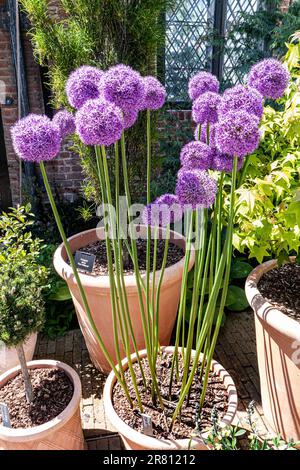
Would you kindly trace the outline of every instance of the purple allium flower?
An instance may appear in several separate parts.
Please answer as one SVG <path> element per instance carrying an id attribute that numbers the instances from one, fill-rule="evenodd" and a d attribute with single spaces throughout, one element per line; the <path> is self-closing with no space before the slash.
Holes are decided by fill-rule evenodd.
<path id="1" fill-rule="evenodd" d="M 180 156 L 181 165 L 186 169 L 192 169 L 205 170 L 210 169 L 212 162 L 212 152 L 210 147 L 205 143 L 198 141 L 194 141 L 187 144 L 182 148 Z"/>
<path id="2" fill-rule="evenodd" d="M 56 126 L 51 121 L 48 117 L 43 115 L 30 114 L 17 122 L 11 129 L 12 140 L 14 149 L 17 155 L 23 160 L 34 162 L 47 161 L 51 160 L 57 156 L 61 147 L 61 138 L 60 133 Z"/>
<path id="3" fill-rule="evenodd" d="M 234 156 L 242 157 L 253 152 L 259 144 L 260 138 L 259 127 L 259 119 L 255 116 L 244 111 L 230 111 L 217 123 L 215 131 L 216 145 L 220 152 Z"/>
<path id="4" fill-rule="evenodd" d="M 155 202 L 150 204 L 146 206 L 142 215 L 143 222 L 145 225 L 160 226 L 166 226 L 177 221 L 181 219 L 183 215 L 183 208 L 179 202 L 178 197 L 172 194 L 165 194 L 155 200 Z"/>
<path id="5" fill-rule="evenodd" d="M 243 110 L 250 114 L 254 114 L 256 116 L 260 119 L 263 113 L 263 97 L 256 89 L 238 84 L 235 86 L 226 90 L 223 95 L 221 102 L 219 106 L 219 112 L 220 116 L 225 115 L 228 111 Z"/>
<path id="6" fill-rule="evenodd" d="M 143 101 L 141 105 L 141 109 L 158 110 L 164 105 L 166 97 L 166 91 L 162 84 L 153 76 L 147 76 L 143 78 L 145 90 L 145 95 Z"/>
<path id="7" fill-rule="evenodd" d="M 108 146 L 114 143 L 120 139 L 124 126 L 123 114 L 120 108 L 113 104 L 101 99 L 96 100 L 88 100 L 77 112 L 75 118 L 76 128 L 80 138 L 87 145 L 101 145 Z"/>
<path id="8" fill-rule="evenodd" d="M 72 113 L 71 113 L 66 110 L 62 110 L 62 111 L 57 112 L 53 118 L 52 122 L 59 130 L 62 139 L 66 137 L 66 136 L 74 133 L 76 129 L 75 123 L 75 119 Z"/>
<path id="9" fill-rule="evenodd" d="M 209 124 L 209 144 L 211 147 L 215 147 L 215 124 Z M 201 134 L 200 141 L 204 143 L 208 142 L 207 141 L 207 123 L 204 123 L 201 127 Z M 199 133 L 200 125 L 199 123 L 196 127 L 194 134 L 195 140 L 199 140 Z"/>
<path id="10" fill-rule="evenodd" d="M 219 152 L 217 148 L 213 149 L 213 155 L 211 169 L 217 171 L 228 173 L 230 173 L 233 171 L 233 167 L 234 157 L 226 154 L 221 154 L 223 153 Z M 237 170 L 240 171 L 244 163 L 244 158 L 242 158 L 244 157 L 238 158 L 237 166 Z"/>
<path id="11" fill-rule="evenodd" d="M 209 208 L 214 203 L 217 190 L 217 184 L 215 180 L 209 176 L 207 172 L 194 169 L 189 169 L 187 170 L 181 169 L 178 173 L 177 183 L 175 192 L 178 197 L 179 201 L 182 205 L 190 205 L 194 210 L 198 206 Z"/>
<path id="12" fill-rule="evenodd" d="M 71 73 L 67 81 L 66 88 L 66 92 L 70 105 L 76 109 L 80 109 L 83 104 L 87 101 L 91 99 L 96 99 L 100 97 L 100 88 L 99 88 L 101 80 L 104 76 L 104 72 L 95 67 L 89 66 L 82 66 L 77 69 Z"/>
<path id="13" fill-rule="evenodd" d="M 215 76 L 210 73 L 206 72 L 200 72 L 193 77 L 189 82 L 189 95 L 192 101 L 196 99 L 202 94 L 208 91 L 218 93 L 219 89 L 219 81 Z"/>
<path id="14" fill-rule="evenodd" d="M 192 111 L 193 120 L 197 123 L 203 124 L 204 123 L 216 123 L 218 120 L 218 108 L 222 99 L 220 95 L 216 93 L 208 91 L 202 94 L 195 100 L 193 104 Z"/>
<path id="15" fill-rule="evenodd" d="M 248 84 L 257 90 L 266 98 L 276 99 L 282 96 L 288 84 L 290 76 L 287 70 L 283 64 L 279 61 L 275 59 L 269 58 L 261 61 L 254 65 L 251 69 L 248 76 Z"/>
<path id="16" fill-rule="evenodd" d="M 120 107 L 124 112 L 131 108 L 139 109 L 143 102 L 145 94 L 145 89 L 142 77 L 138 72 L 134 71 L 131 67 L 121 64 L 112 67 L 105 73 L 102 84 L 105 99 Z"/>
<path id="17" fill-rule="evenodd" d="M 124 124 L 124 129 L 127 129 L 133 126 L 137 120 L 138 118 L 138 111 L 133 108 L 131 109 L 129 109 L 123 112 Z"/>

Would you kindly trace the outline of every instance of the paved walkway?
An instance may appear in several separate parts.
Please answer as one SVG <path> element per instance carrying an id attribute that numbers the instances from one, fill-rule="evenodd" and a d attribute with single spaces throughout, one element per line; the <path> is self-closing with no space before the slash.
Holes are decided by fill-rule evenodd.
<path id="1" fill-rule="evenodd" d="M 80 329 L 68 332 L 65 336 L 54 341 L 41 336 L 39 338 L 36 353 L 36 358 L 50 358 L 60 360 L 69 364 L 78 372 L 81 378 L 83 388 L 82 411 L 82 417 L 84 432 L 87 439 L 89 449 L 103 449 L 116 450 L 121 448 L 121 443 L 117 431 L 109 422 L 109 417 L 105 415 L 102 398 L 102 394 L 105 376 L 92 366 Z M 255 400 L 255 417 L 260 435 L 265 436 L 269 434 L 261 406 L 255 340 L 254 320 L 252 311 L 247 311 L 242 313 L 229 313 L 225 326 L 220 334 L 215 357 L 228 371 L 234 379 L 239 394 L 239 404 L 236 422 L 246 427 L 245 419 L 247 415 L 246 408 L 251 400 Z"/>

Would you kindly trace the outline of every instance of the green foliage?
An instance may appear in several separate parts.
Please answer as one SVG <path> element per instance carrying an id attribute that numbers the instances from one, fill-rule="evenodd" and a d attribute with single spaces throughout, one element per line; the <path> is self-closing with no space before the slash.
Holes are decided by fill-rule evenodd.
<path id="1" fill-rule="evenodd" d="M 47 267 L 49 272 L 49 277 L 47 289 L 45 289 L 43 293 L 45 304 L 46 315 L 43 329 L 43 333 L 50 338 L 55 338 L 64 335 L 72 326 L 76 317 L 74 308 L 69 289 L 66 283 L 57 274 L 53 266 L 53 255 L 57 247 L 56 245 L 49 244 L 44 246 L 40 254 L 39 263 Z"/>
<path id="2" fill-rule="evenodd" d="M 290 253 L 298 254 L 300 246 L 300 155 L 299 147 L 300 141 L 300 93 L 299 89 L 300 79 L 300 46 L 296 39 L 291 43 L 287 45 L 288 49 L 285 61 L 291 73 L 292 79 L 285 95 L 279 102 L 276 109 L 269 105 L 265 106 L 261 127 L 262 133 L 262 141 L 257 151 L 248 158 L 246 170 L 244 174 L 244 182 L 237 191 L 238 196 L 237 205 L 235 231 L 233 240 L 234 246 L 239 252 L 249 254 L 249 258 L 255 258 L 259 263 L 263 261 L 264 257 L 275 257 L 282 261 L 287 258 Z"/>
<path id="3" fill-rule="evenodd" d="M 43 294 L 47 281 L 47 269 L 39 263 L 39 257 L 43 242 L 37 238 L 33 239 L 30 229 L 33 223 L 33 216 L 30 211 L 32 207 L 28 206 L 11 209 L 9 213 L 3 213 L 0 218 L 0 282 L 1 286 L 0 301 L 0 338 L 7 346 L 15 346 L 23 342 L 33 332 L 40 331 L 43 326 L 45 313 Z"/>
<path id="4" fill-rule="evenodd" d="M 130 65 L 145 75 L 156 73 L 156 64 L 157 50 L 164 40 L 164 32 L 160 17 L 165 8 L 173 4 L 175 0 L 61 0 L 60 5 L 61 14 L 59 19 L 50 16 L 47 0 L 19 0 L 29 18 L 32 26 L 30 32 L 36 58 L 38 62 L 48 70 L 48 84 L 52 93 L 52 103 L 55 108 L 63 106 L 68 107 L 65 91 L 65 83 L 71 71 L 84 64 L 95 65 L 105 69 L 113 64 L 121 62 Z M 129 161 L 129 175 L 132 182 L 143 180 L 145 172 L 145 142 L 140 136 L 145 135 L 146 125 L 145 119 L 141 118 L 136 126 L 127 133 L 127 153 Z M 86 178 L 82 188 L 87 199 L 98 204 L 100 192 L 94 162 L 94 154 L 92 149 L 83 146 L 76 138 L 73 147 L 75 152 L 80 155 L 83 168 Z M 140 193 L 141 183 L 136 182 L 137 193 Z"/>
<path id="5" fill-rule="evenodd" d="M 213 425 L 210 433 L 206 441 L 209 446 L 214 450 L 223 451 L 250 450 L 254 451 L 277 450 L 296 450 L 296 446 L 300 444 L 291 439 L 286 443 L 279 435 L 273 438 L 268 440 L 259 436 L 257 429 L 256 421 L 253 420 L 254 410 L 254 402 L 251 402 L 248 407 L 247 412 L 247 424 L 250 430 L 248 434 L 246 430 L 239 426 L 227 426 L 223 429 L 220 425 L 220 421 L 218 411 L 214 408 L 212 412 L 212 419 Z M 247 444 L 241 447 L 239 442 L 240 438 L 247 438 Z"/>

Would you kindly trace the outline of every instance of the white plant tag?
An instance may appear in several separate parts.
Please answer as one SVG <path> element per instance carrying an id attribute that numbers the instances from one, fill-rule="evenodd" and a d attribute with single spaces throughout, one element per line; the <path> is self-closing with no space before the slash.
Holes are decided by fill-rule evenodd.
<path id="1" fill-rule="evenodd" d="M 149 436 L 153 436 L 153 431 L 152 420 L 150 416 L 145 414 L 140 413 L 140 415 L 142 419 L 143 428 L 143 432 L 144 434 Z"/>
<path id="2" fill-rule="evenodd" d="M 6 404 L 2 403 L 0 403 L 0 414 L 1 412 L 3 426 L 6 427 L 11 428 L 10 416 L 9 415 L 9 410 Z"/>

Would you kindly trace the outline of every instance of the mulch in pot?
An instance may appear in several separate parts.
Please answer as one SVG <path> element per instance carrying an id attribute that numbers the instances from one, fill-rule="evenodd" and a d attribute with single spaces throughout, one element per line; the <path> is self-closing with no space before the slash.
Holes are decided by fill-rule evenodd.
<path id="1" fill-rule="evenodd" d="M 285 314 L 297 321 L 300 322 L 300 265 L 293 263 L 286 263 L 280 267 L 272 269 L 264 274 L 261 278 L 258 284 L 258 288 L 262 296 L 277 308 Z"/>
<path id="2" fill-rule="evenodd" d="M 197 420 L 201 390 L 201 383 L 199 378 L 200 368 L 198 370 L 191 391 L 189 403 L 185 402 L 182 408 L 180 419 L 176 421 L 170 434 L 166 424 L 170 425 L 172 415 L 174 411 L 181 389 L 181 381 L 173 383 L 172 394 L 172 401 L 169 401 L 169 385 L 172 355 L 163 352 L 161 357 L 158 358 L 157 365 L 157 375 L 165 407 L 164 413 L 159 405 L 153 406 L 151 395 L 151 390 L 144 390 L 140 369 L 137 363 L 133 365 L 137 378 L 138 386 L 144 410 L 144 414 L 151 416 L 153 427 L 153 437 L 160 439 L 181 439 L 190 438 L 196 428 L 196 421 L 201 432 L 211 428 L 211 414 L 214 407 L 218 410 L 220 419 L 226 414 L 228 407 L 228 393 L 222 379 L 215 373 L 211 372 L 209 378 L 209 382 L 200 420 Z M 119 417 L 128 425 L 137 431 L 143 432 L 142 420 L 139 413 L 138 409 L 132 410 L 118 381 L 114 386 L 112 399 L 114 408 Z M 126 370 L 125 375 L 127 382 L 130 395 L 136 404 L 134 389 L 129 370 Z M 151 384 L 151 377 L 148 365 L 147 358 L 141 359 L 147 382 Z M 180 357 L 179 371 L 181 378 L 182 370 L 182 362 Z"/>
<path id="3" fill-rule="evenodd" d="M 4 403 L 8 406 L 12 428 L 29 428 L 43 424 L 51 420 L 64 411 L 72 398 L 74 389 L 72 383 L 67 375 L 61 369 L 55 368 L 51 369 L 49 368 L 42 369 L 33 369 L 29 370 L 35 399 L 30 405 L 26 399 L 23 379 L 21 372 L 6 383 L 0 390 L 0 402 Z M 0 415 L 0 424 L 2 424 L 2 420 Z"/>
<path id="4" fill-rule="evenodd" d="M 100 240 L 86 246 L 80 248 L 80 251 L 91 254 L 95 254 L 96 258 L 93 270 L 92 275 L 108 275 L 107 257 L 105 240 Z M 166 267 L 169 267 L 180 261 L 184 256 L 184 250 L 180 247 L 170 241 L 168 248 L 168 253 Z M 144 273 L 146 269 L 146 251 L 147 241 L 144 239 L 137 239 L 136 241 L 137 245 L 138 257 L 140 272 Z M 165 244 L 165 240 L 157 240 L 157 255 L 156 270 L 161 269 L 163 260 Z M 128 261 L 124 265 L 124 275 L 132 275 L 134 272 L 133 262 L 128 254 Z M 153 265 L 154 245 L 154 240 L 151 240 L 150 248 L 151 252 L 151 270 Z M 113 256 L 113 249 L 112 254 Z"/>

